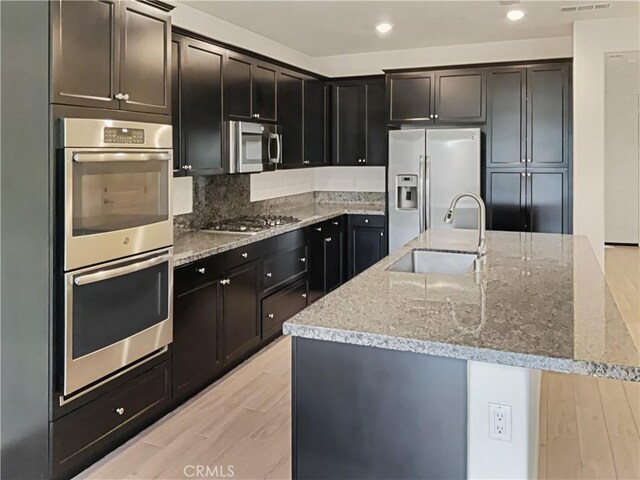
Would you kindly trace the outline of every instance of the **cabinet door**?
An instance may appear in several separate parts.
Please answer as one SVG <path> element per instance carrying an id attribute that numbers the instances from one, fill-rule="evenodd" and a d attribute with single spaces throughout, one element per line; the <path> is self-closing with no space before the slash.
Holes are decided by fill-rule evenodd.
<path id="1" fill-rule="evenodd" d="M 387 137 L 387 129 L 385 97 L 385 86 L 383 82 L 377 82 L 366 84 L 366 151 L 363 164 L 374 166 L 385 166 L 387 163 L 388 150 Z"/>
<path id="2" fill-rule="evenodd" d="M 498 170 L 488 169 L 487 174 L 487 190 L 488 226 L 490 230 L 513 231 L 526 231 L 525 211 L 526 193 L 526 179 L 524 171 L 508 170 Z"/>
<path id="3" fill-rule="evenodd" d="M 195 40 L 187 39 L 184 45 L 184 59 L 181 72 L 181 85 L 183 161 L 189 174 L 196 175 L 223 173 L 222 162 L 223 101 L 222 80 L 224 50 L 206 43 Z"/>
<path id="4" fill-rule="evenodd" d="M 386 242 L 384 228 L 372 227 L 352 226 L 350 233 L 350 276 L 352 277 L 359 274 L 383 258 L 386 254 Z"/>
<path id="5" fill-rule="evenodd" d="M 197 287 L 193 290 L 176 295 L 174 306 L 173 370 L 173 384 L 174 398 L 188 394 L 204 384 L 207 380 L 212 378 L 216 370 L 220 367 L 221 363 L 218 340 L 218 296 L 219 280 L 214 279 Z"/>
<path id="6" fill-rule="evenodd" d="M 343 276 L 342 272 L 343 262 L 343 237 L 340 227 L 329 228 L 323 240 L 324 246 L 324 265 L 325 281 L 324 292 L 328 293 L 341 285 Z"/>
<path id="7" fill-rule="evenodd" d="M 173 170 L 174 176 L 181 175 L 184 173 L 183 165 L 182 146 L 182 134 L 181 109 L 182 105 L 181 98 L 181 78 L 183 43 L 183 37 L 175 34 L 172 36 L 171 49 L 171 82 L 172 92 L 171 96 L 172 114 L 173 156 Z"/>
<path id="8" fill-rule="evenodd" d="M 421 73 L 399 74 L 392 74 L 387 76 L 387 83 L 389 99 L 389 121 L 397 123 L 418 122 L 427 124 L 432 123 L 434 119 L 433 112 L 434 74 L 429 72 L 419 72 Z"/>
<path id="9" fill-rule="evenodd" d="M 527 223 L 530 231 L 548 233 L 569 233 L 569 207 L 568 174 L 567 169 L 547 169 L 543 170 L 534 170 L 527 173 Z"/>
<path id="10" fill-rule="evenodd" d="M 309 79 L 305 81 L 304 102 L 304 162 L 306 165 L 321 166 L 328 164 L 327 149 L 327 87 L 321 80 L 313 79 Z"/>
<path id="11" fill-rule="evenodd" d="M 320 224 L 309 227 L 308 234 L 309 243 L 307 259 L 308 257 L 309 302 L 312 303 L 325 295 L 325 273 L 324 269 L 325 263 L 325 252 L 324 243 L 326 225 Z"/>
<path id="12" fill-rule="evenodd" d="M 258 309 L 258 296 L 259 262 L 253 261 L 231 270 L 223 275 L 225 281 L 230 282 L 222 287 L 223 306 L 222 327 L 222 339 L 225 364 L 229 364 L 241 357 L 257 345 L 260 340 L 260 333 Z"/>
<path id="13" fill-rule="evenodd" d="M 252 63 L 250 58 L 245 56 L 228 51 L 224 71 L 225 113 L 227 116 L 244 118 L 252 118 L 251 98 L 252 94 Z"/>
<path id="14" fill-rule="evenodd" d="M 435 112 L 434 117 L 438 123 L 484 123 L 486 119 L 486 73 L 482 70 L 465 69 L 454 71 L 442 71 L 435 74 L 436 85 L 435 92 Z"/>
<path id="15" fill-rule="evenodd" d="M 521 167 L 526 160 L 526 68 L 501 68 L 491 70 L 488 74 L 488 111 L 487 134 L 487 164 L 493 167 Z"/>
<path id="16" fill-rule="evenodd" d="M 278 110 L 279 122 L 283 130 L 282 164 L 286 166 L 303 166 L 303 130 L 304 120 L 303 107 L 304 81 L 302 77 L 286 71 L 280 71 L 278 78 Z"/>
<path id="17" fill-rule="evenodd" d="M 548 64 L 527 68 L 528 98 L 528 150 L 527 157 L 532 167 L 567 167 L 569 160 L 569 70 L 567 64 Z"/>
<path id="18" fill-rule="evenodd" d="M 51 59 L 52 79 L 52 103 L 115 109 L 119 108 L 119 102 L 114 98 L 119 91 L 120 65 L 118 55 L 120 47 L 120 38 L 117 33 L 119 18 L 119 0 L 93 0 L 84 2 L 70 1 L 57 1 L 51 3 L 52 53 Z"/>
<path id="19" fill-rule="evenodd" d="M 364 129 L 362 112 L 365 108 L 364 102 L 365 98 L 360 84 L 335 85 L 334 96 L 334 164 L 339 165 L 360 165 L 364 156 L 362 133 Z"/>
<path id="20" fill-rule="evenodd" d="M 261 120 L 276 121 L 277 117 L 277 107 L 276 103 L 277 99 L 277 67 L 269 64 L 257 63 L 253 65 L 252 74 L 252 92 L 253 94 L 252 107 L 254 117 Z"/>
<path id="21" fill-rule="evenodd" d="M 171 16 L 153 8 L 135 1 L 123 1 L 120 32 L 121 36 L 120 61 L 121 65 L 120 76 L 120 92 L 129 98 L 120 102 L 120 109 L 135 111 L 169 115 L 171 111 L 170 59 L 171 23 Z"/>

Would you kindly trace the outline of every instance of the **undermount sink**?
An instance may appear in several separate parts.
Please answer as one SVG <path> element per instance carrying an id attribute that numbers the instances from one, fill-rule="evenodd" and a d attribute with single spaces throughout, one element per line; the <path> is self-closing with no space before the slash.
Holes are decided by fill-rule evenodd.
<path id="1" fill-rule="evenodd" d="M 431 273 L 451 275 L 463 275 L 472 272 L 476 255 L 467 253 L 456 253 L 414 249 L 402 257 L 388 268 L 389 271 L 414 273 Z"/>

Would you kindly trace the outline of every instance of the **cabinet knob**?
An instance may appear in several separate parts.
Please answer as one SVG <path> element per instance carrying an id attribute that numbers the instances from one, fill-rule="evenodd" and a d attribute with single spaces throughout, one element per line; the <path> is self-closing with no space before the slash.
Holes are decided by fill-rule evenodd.
<path id="1" fill-rule="evenodd" d="M 302 257 L 298 260 L 300 260 L 300 262 L 305 263 L 306 261 L 306 257 Z"/>
<path id="2" fill-rule="evenodd" d="M 339 224 L 339 222 L 337 221 L 333 221 L 332 224 L 336 226 L 340 225 Z"/>
<path id="3" fill-rule="evenodd" d="M 271 319 L 275 318 L 274 317 L 274 314 L 272 313 L 271 313 L 266 316 Z"/>
<path id="4" fill-rule="evenodd" d="M 439 116 L 438 114 L 435 114 L 435 117 L 436 119 L 440 117 Z"/>
<path id="5" fill-rule="evenodd" d="M 527 173 L 527 177 L 531 177 L 531 173 Z"/>
<path id="6" fill-rule="evenodd" d="M 322 228 L 320 227 L 318 227 L 314 229 L 317 231 L 320 232 L 322 231 Z"/>
<path id="7" fill-rule="evenodd" d="M 525 163 L 526 161 L 526 159 L 522 158 L 520 161 L 521 163 Z"/>
<path id="8" fill-rule="evenodd" d="M 524 172 L 520 174 L 522 175 L 520 176 L 525 177 L 525 173 Z"/>
<path id="9" fill-rule="evenodd" d="M 124 100 L 124 95 L 122 93 L 118 93 L 115 95 L 115 99 L 120 100 Z"/>
<path id="10" fill-rule="evenodd" d="M 332 237 L 327 237 L 323 240 L 328 243 L 332 241 Z"/>
<path id="11" fill-rule="evenodd" d="M 308 165 L 310 164 L 310 161 L 309 160 L 305 160 L 304 159 L 303 164 Z"/>
<path id="12" fill-rule="evenodd" d="M 239 255 L 243 258 L 248 258 L 248 253 L 246 252 L 244 252 Z"/>
<path id="13" fill-rule="evenodd" d="M 188 171 L 190 171 L 192 168 L 192 166 L 188 164 L 182 166 L 183 170 Z"/>
<path id="14" fill-rule="evenodd" d="M 229 285 L 230 283 L 230 279 L 222 279 L 221 281 L 220 279 L 220 284 L 223 285 Z"/>
<path id="15" fill-rule="evenodd" d="M 384 236 L 384 232 L 380 232 L 380 236 L 383 237 Z"/>
<path id="16" fill-rule="evenodd" d="M 366 158 L 363 158 L 362 161 L 364 163 L 366 163 Z"/>
<path id="17" fill-rule="evenodd" d="M 532 159 L 531 158 L 527 158 L 527 162 L 530 163 L 532 163 Z"/>
<path id="18" fill-rule="evenodd" d="M 202 267 L 197 269 L 197 272 L 201 274 L 205 274 L 206 270 L 204 267 Z"/>
<path id="19" fill-rule="evenodd" d="M 127 101 L 128 101 L 130 97 L 129 98 L 129 94 L 124 94 L 123 97 L 124 100 Z"/>
<path id="20" fill-rule="evenodd" d="M 260 118 L 260 114 L 258 113 L 254 113 L 253 116 L 253 118 Z"/>
<path id="21" fill-rule="evenodd" d="M 369 219 L 365 219 L 365 221 L 364 219 L 365 223 L 369 223 Z"/>
<path id="22" fill-rule="evenodd" d="M 302 293 L 304 294 L 301 294 L 302 299 L 303 298 L 307 298 L 307 294 L 306 293 Z"/>
<path id="23" fill-rule="evenodd" d="M 272 277 L 272 273 L 270 272 L 268 272 L 264 275 L 268 278 L 271 278 Z"/>
<path id="24" fill-rule="evenodd" d="M 121 416 L 125 413 L 125 409 L 122 407 L 117 407 L 119 408 L 115 408 L 115 413 L 116 413 Z"/>
<path id="25" fill-rule="evenodd" d="M 430 118 L 433 119 L 434 117 L 433 113 L 432 115 L 431 113 Z"/>

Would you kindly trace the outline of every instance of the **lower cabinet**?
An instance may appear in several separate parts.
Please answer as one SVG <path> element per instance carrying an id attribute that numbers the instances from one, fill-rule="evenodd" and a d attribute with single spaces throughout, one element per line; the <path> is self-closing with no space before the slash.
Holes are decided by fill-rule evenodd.
<path id="1" fill-rule="evenodd" d="M 262 339 L 265 340 L 272 338 L 280 333 L 284 322 L 302 310 L 307 306 L 307 280 L 303 279 L 292 284 L 267 297 L 262 300 Z"/>
<path id="2" fill-rule="evenodd" d="M 309 302 L 312 303 L 341 285 L 343 280 L 344 236 L 343 232 L 344 218 L 340 217 L 309 227 Z"/>
<path id="3" fill-rule="evenodd" d="M 349 219 L 349 230 L 348 234 L 349 242 L 349 260 L 348 271 L 349 279 L 364 271 L 387 255 L 387 241 L 385 231 L 385 217 L 377 215 L 352 215 Z"/>
<path id="4" fill-rule="evenodd" d="M 222 339 L 224 363 L 228 364 L 233 362 L 257 346 L 260 341 L 260 329 L 258 313 L 258 294 L 260 273 L 261 269 L 259 260 L 255 260 L 225 272 L 221 281 L 222 289 Z"/>

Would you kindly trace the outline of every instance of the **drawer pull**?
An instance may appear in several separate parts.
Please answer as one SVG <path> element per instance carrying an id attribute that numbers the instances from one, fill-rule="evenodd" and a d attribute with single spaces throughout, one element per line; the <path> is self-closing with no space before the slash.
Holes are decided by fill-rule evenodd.
<path id="1" fill-rule="evenodd" d="M 314 229 L 317 231 L 320 232 L 322 231 L 322 228 L 320 227 L 318 227 Z"/>
<path id="2" fill-rule="evenodd" d="M 300 262 L 305 263 L 306 261 L 306 257 L 302 257 L 298 260 L 300 260 Z"/>
<path id="3" fill-rule="evenodd" d="M 274 318 L 274 314 L 272 313 L 271 313 L 266 316 L 270 319 L 273 319 Z"/>
<path id="4" fill-rule="evenodd" d="M 244 252 L 239 255 L 243 258 L 248 258 L 248 253 L 246 252 Z"/>
<path id="5" fill-rule="evenodd" d="M 339 225 L 339 222 L 337 221 L 335 221 L 331 223 L 334 225 L 337 226 Z"/>
<path id="6" fill-rule="evenodd" d="M 369 223 L 369 219 L 365 219 L 365 223 Z"/>
<path id="7" fill-rule="evenodd" d="M 268 278 L 271 278 L 272 277 L 272 273 L 270 272 L 268 272 L 264 275 Z"/>
<path id="8" fill-rule="evenodd" d="M 306 293 L 302 293 L 304 294 L 301 294 L 302 299 L 303 298 L 307 298 L 307 294 Z"/>
<path id="9" fill-rule="evenodd" d="M 115 413 L 116 413 L 121 416 L 124 414 L 125 410 L 123 407 L 119 407 L 115 409 Z"/>
<path id="10" fill-rule="evenodd" d="M 222 279 L 221 281 L 220 279 L 220 284 L 223 285 L 229 285 L 230 283 L 230 279 Z"/>
<path id="11" fill-rule="evenodd" d="M 202 267 L 197 269 L 197 272 L 201 274 L 205 274 L 206 270 L 204 267 Z"/>
<path id="12" fill-rule="evenodd" d="M 384 236 L 384 232 L 380 232 L 380 236 L 383 237 Z"/>
<path id="13" fill-rule="evenodd" d="M 323 240 L 328 243 L 332 241 L 332 238 L 331 237 L 327 237 Z"/>

